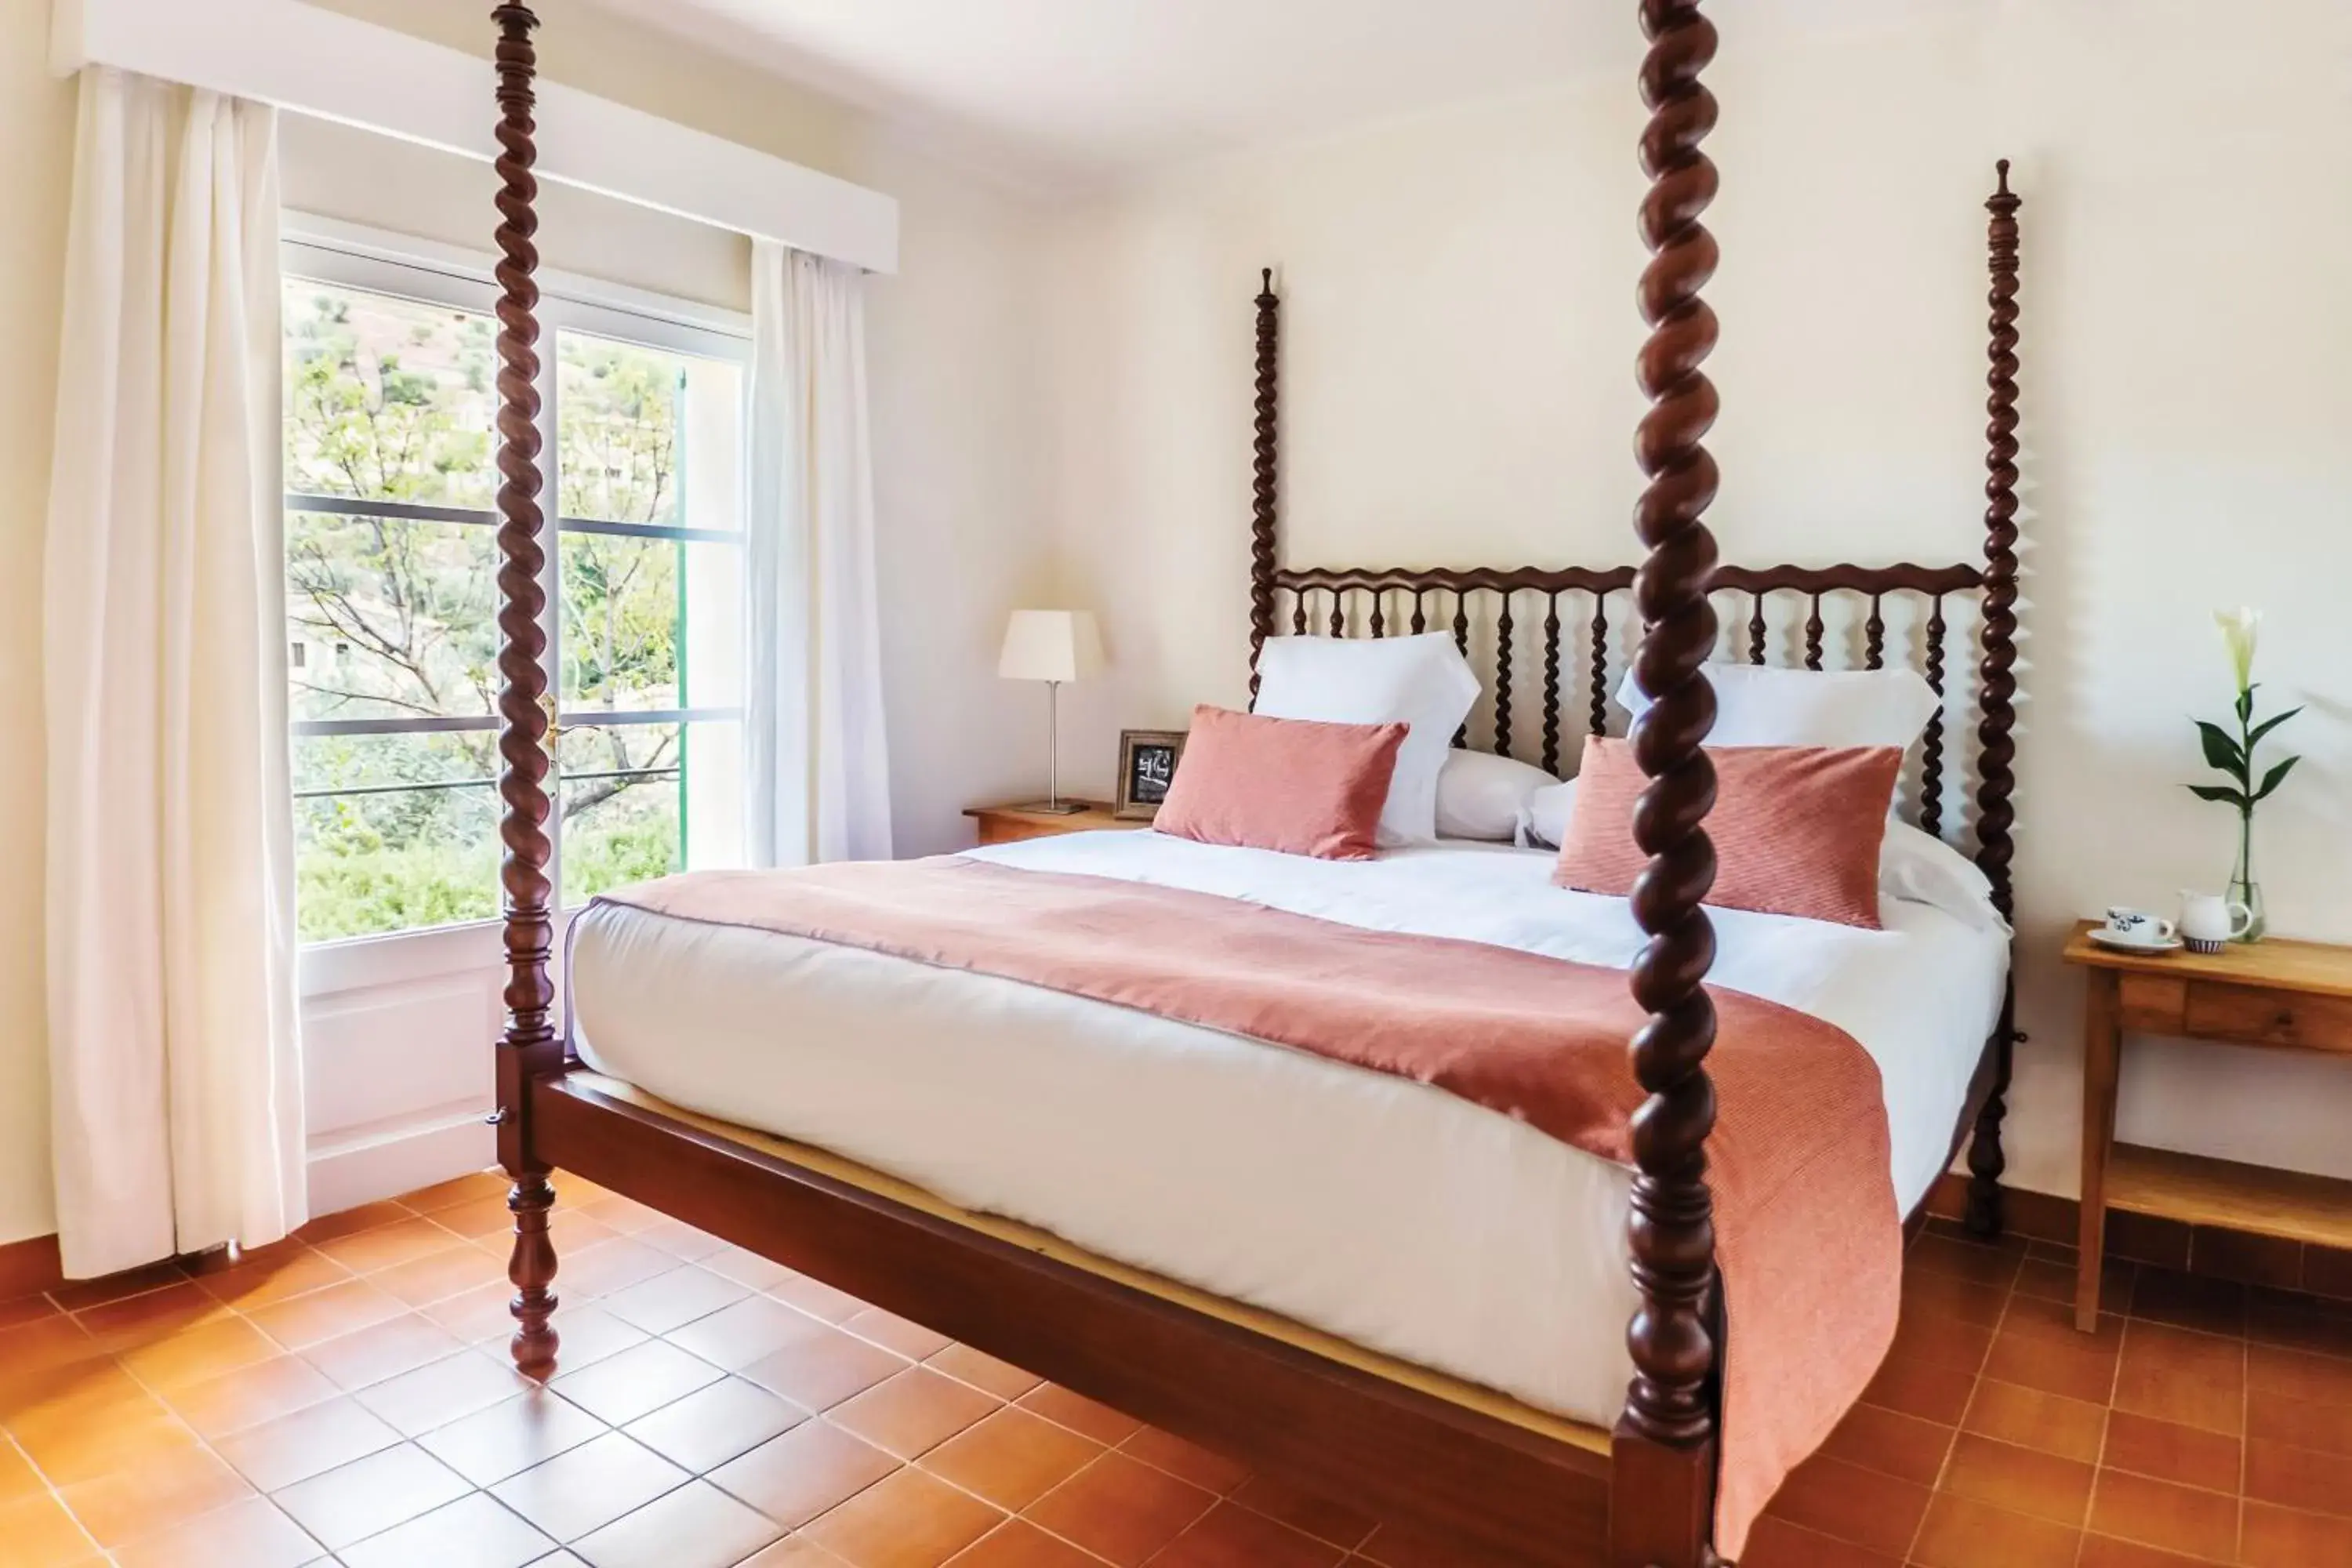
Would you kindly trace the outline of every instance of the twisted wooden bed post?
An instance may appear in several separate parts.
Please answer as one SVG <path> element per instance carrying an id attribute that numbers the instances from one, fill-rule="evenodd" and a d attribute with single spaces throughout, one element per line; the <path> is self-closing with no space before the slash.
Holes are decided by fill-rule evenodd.
<path id="1" fill-rule="evenodd" d="M 1993 901 L 2005 919 L 2015 918 L 2012 883 L 2016 634 L 2019 562 L 2016 552 L 2018 386 L 2020 209 L 2022 203 L 2009 188 L 2010 163 L 2000 161 L 1997 191 L 1988 202 L 1990 287 L 1986 568 L 1979 731 L 1979 864 L 1990 882 Z M 2000 1141 L 2015 1045 L 2013 981 L 1998 1028 L 1995 1080 L 1972 1131 L 1967 1225 L 1976 1235 L 1997 1235 L 2002 1227 L 2001 1176 L 2006 1167 Z"/>
<path id="2" fill-rule="evenodd" d="M 1262 271 L 1262 291 L 1256 299 L 1256 321 L 1250 659 L 1251 668 L 1250 692 L 1253 705 L 1259 690 L 1258 661 L 1265 643 L 1275 632 L 1277 558 L 1276 544 L 1277 507 L 1279 298 L 1273 289 L 1271 268 Z"/>
<path id="3" fill-rule="evenodd" d="M 510 0 L 495 7 L 499 194 L 498 376 L 499 488 L 499 691 L 505 948 L 510 974 L 504 993 L 508 1021 L 498 1053 L 499 1157 L 513 1183 L 508 1204 L 515 1223 L 509 1276 L 518 1290 L 509 1309 L 520 1325 L 511 1342 L 512 1359 L 524 1373 L 542 1378 L 554 1369 L 559 1338 L 550 1324 L 557 1261 L 547 1226 L 553 1198 L 549 1169 L 530 1152 L 529 1087 L 531 1079 L 561 1068 L 562 1049 L 551 1019 L 549 803 L 544 783 L 549 769 L 544 656 L 541 489 L 535 268 L 535 15 L 527 4 Z"/>
<path id="4" fill-rule="evenodd" d="M 1633 994 L 1651 1017 L 1631 1046 L 1633 1072 L 1649 1097 L 1633 1119 L 1632 1266 L 1643 1300 L 1627 1334 L 1635 1372 L 1615 1434 L 1611 1554 L 1617 1568 L 1697 1568 L 1709 1559 L 1716 1447 L 1717 1349 L 1709 1318 L 1717 1272 L 1705 1144 L 1715 1120 L 1714 1090 L 1705 1068 L 1716 1026 L 1704 980 L 1714 956 L 1714 934 L 1700 904 L 1712 886 L 1717 862 L 1703 824 L 1715 798 L 1715 774 L 1703 745 L 1715 720 L 1715 698 L 1704 669 L 1718 629 L 1707 592 L 1717 549 L 1702 519 L 1717 489 L 1717 468 L 1702 443 L 1717 413 L 1717 394 L 1699 368 L 1717 341 L 1716 317 L 1698 296 L 1717 268 L 1717 245 L 1699 220 L 1718 188 L 1716 170 L 1699 148 L 1717 121 L 1717 103 L 1698 79 L 1717 51 L 1717 33 L 1696 0 L 1642 0 L 1641 17 L 1651 45 L 1640 79 L 1651 116 L 1641 147 L 1651 184 L 1640 218 L 1652 259 L 1639 287 L 1643 315 L 1653 329 L 1639 359 L 1639 379 L 1653 405 L 1640 426 L 1636 452 L 1650 482 L 1637 510 L 1637 531 L 1647 551 L 1635 587 L 1645 629 L 1633 668 L 1653 704 L 1635 725 L 1632 742 L 1649 784 L 1634 816 L 1634 837 L 1650 860 L 1632 896 L 1633 912 L 1650 940 L 1633 970 Z"/>

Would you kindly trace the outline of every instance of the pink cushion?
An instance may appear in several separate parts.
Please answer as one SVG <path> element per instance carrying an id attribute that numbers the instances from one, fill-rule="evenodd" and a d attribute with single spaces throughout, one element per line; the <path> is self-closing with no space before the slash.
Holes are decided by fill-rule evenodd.
<path id="1" fill-rule="evenodd" d="M 1879 929 L 1877 885 L 1885 824 L 1904 757 L 1899 748 L 1710 747 L 1717 779 L 1717 803 L 1705 822 L 1719 864 L 1708 905 Z M 1594 737 L 1586 742 L 1574 809 L 1553 879 L 1561 887 L 1614 896 L 1628 895 L 1648 861 L 1633 838 L 1633 808 L 1646 784 L 1629 742 Z"/>
<path id="2" fill-rule="evenodd" d="M 1254 847 L 1329 859 L 1370 859 L 1400 749 L 1410 730 L 1404 723 L 1353 724 L 1268 718 L 1203 705 L 1196 708 L 1181 761 L 1154 824 L 1158 830 L 1207 843 Z"/>

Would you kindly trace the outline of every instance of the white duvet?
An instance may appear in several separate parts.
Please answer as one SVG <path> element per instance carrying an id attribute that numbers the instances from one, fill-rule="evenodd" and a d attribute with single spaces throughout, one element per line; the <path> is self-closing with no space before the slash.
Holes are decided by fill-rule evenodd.
<path id="1" fill-rule="evenodd" d="M 1631 1370 L 1622 1338 L 1636 1299 L 1624 1264 L 1629 1173 L 1439 1089 L 1016 982 L 763 932 L 709 927 L 601 904 L 583 914 L 573 933 L 570 977 L 574 1038 L 590 1066 L 688 1109 L 816 1145 L 924 1186 L 956 1205 L 1038 1226 L 1091 1250 L 1588 1423 L 1613 1421 Z M 1710 980 L 1801 1009 L 1840 1026 L 1867 1047 L 1884 1075 L 1897 1199 L 1907 1212 L 1940 1173 L 1976 1060 L 1998 1017 L 2009 959 L 2007 935 L 1987 914 L 1887 899 L 1879 932 L 1780 917 L 1717 911 L 1719 954 Z M 1066 836 L 974 852 L 1006 866 L 1112 877 L 1214 893 L 1358 926 L 1461 938 L 1623 968 L 1643 941 L 1623 901 L 1553 888 L 1550 853 L 1446 843 L 1350 864 L 1209 846 L 1143 831 Z"/>

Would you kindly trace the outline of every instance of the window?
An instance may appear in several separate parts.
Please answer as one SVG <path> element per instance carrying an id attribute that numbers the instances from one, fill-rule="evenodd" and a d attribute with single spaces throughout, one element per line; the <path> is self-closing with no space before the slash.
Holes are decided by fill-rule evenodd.
<path id="1" fill-rule="evenodd" d="M 455 272 L 289 242 L 285 280 L 287 582 L 300 931 L 306 942 L 381 935 L 491 919 L 500 910 L 498 773 L 494 290 Z M 572 907 L 607 888 L 689 867 L 737 863 L 741 839 L 741 477 L 747 349 L 740 335 L 554 296 L 542 310 L 543 497 L 551 500 L 548 670 L 560 704 L 551 795 L 557 907 Z"/>

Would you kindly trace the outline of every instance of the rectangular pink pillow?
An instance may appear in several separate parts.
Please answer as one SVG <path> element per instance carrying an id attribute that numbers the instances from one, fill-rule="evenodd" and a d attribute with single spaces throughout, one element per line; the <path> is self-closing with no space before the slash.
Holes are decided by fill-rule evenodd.
<path id="1" fill-rule="evenodd" d="M 1328 859 L 1365 859 L 1374 855 L 1378 825 L 1408 724 L 1349 724 L 1264 717 L 1203 705 L 1196 708 L 1181 763 L 1153 825 L 1160 831 L 1206 843 L 1261 848 Z"/>
<path id="2" fill-rule="evenodd" d="M 1879 930 L 1878 878 L 1886 822 L 1904 757 L 1900 748 L 1709 747 L 1717 779 L 1717 803 L 1704 824 L 1717 855 L 1718 869 L 1707 905 L 1816 920 Z M 1634 805 L 1647 784 L 1628 741 L 1591 737 L 1584 749 L 1575 805 L 1553 879 L 1570 889 L 1614 896 L 1628 895 L 1648 861 L 1632 837 Z"/>

